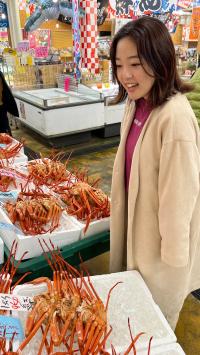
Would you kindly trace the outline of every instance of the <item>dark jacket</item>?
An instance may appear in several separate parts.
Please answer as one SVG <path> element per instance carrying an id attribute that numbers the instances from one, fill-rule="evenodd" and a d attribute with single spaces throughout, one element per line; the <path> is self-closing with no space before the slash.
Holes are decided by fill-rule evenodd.
<path id="1" fill-rule="evenodd" d="M 3 84 L 3 88 L 2 99 L 5 110 L 14 116 L 19 117 L 19 114 L 16 102 L 13 95 L 11 90 L 8 85 L 5 79 L 4 75 L 0 70 L 0 77 L 2 80 Z"/>

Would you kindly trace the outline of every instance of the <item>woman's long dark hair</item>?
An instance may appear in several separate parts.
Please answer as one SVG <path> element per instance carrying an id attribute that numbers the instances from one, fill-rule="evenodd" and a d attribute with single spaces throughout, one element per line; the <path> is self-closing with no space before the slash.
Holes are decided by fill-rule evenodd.
<path id="1" fill-rule="evenodd" d="M 118 103 L 122 101 L 127 97 L 127 93 L 117 78 L 116 55 L 117 45 L 120 40 L 128 36 L 136 45 L 140 61 L 145 60 L 148 65 L 152 70 L 155 77 L 155 81 L 149 95 L 149 101 L 153 107 L 157 107 L 166 101 L 171 96 L 178 92 L 182 93 L 186 93 L 192 90 L 193 86 L 182 81 L 177 71 L 175 49 L 170 35 L 165 25 L 159 20 L 152 17 L 144 16 L 129 22 L 120 29 L 116 34 L 113 39 L 110 51 L 110 55 L 113 73 L 113 79 L 119 83 L 119 93 L 112 103 Z"/>

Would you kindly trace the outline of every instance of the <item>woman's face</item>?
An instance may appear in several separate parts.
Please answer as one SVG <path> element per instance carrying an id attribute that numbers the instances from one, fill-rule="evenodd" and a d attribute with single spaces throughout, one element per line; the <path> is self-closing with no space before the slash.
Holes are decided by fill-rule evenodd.
<path id="1" fill-rule="evenodd" d="M 118 42 L 116 50 L 116 57 L 117 77 L 119 81 L 127 92 L 129 97 L 134 100 L 141 98 L 147 99 L 155 80 L 152 69 L 148 65 L 144 60 L 141 64 L 139 59 L 136 44 L 129 37 L 125 37 Z"/>

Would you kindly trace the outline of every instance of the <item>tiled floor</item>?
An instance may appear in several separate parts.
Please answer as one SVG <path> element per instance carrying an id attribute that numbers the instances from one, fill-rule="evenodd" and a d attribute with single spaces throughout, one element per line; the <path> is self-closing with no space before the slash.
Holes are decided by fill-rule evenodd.
<path id="1" fill-rule="evenodd" d="M 94 138 L 90 143 L 96 151 L 84 154 L 84 151 L 88 151 L 87 144 L 80 144 L 77 150 L 77 146 L 73 146 L 61 149 L 68 155 L 72 151 L 69 163 L 69 168 L 75 166 L 81 168 L 87 168 L 90 176 L 94 178 L 101 178 L 100 186 L 109 196 L 110 192 L 112 169 L 113 163 L 116 150 L 117 138 L 107 139 Z M 200 301 L 199 301 L 191 295 L 186 299 L 176 330 L 176 334 L 179 342 L 183 348 L 187 355 L 200 355 Z M 36 135 L 24 127 L 17 129 L 13 126 L 12 128 L 13 136 L 18 139 L 23 137 L 25 139 L 25 143 L 29 148 L 38 153 L 41 153 L 43 157 L 50 154 L 52 149 L 48 146 L 42 143 L 41 142 Z M 109 272 L 109 252 L 92 259 L 88 263 L 88 267 L 92 275 L 93 274 L 101 274 Z M 82 154 L 79 157 L 77 152 Z M 105 147 L 112 146 L 109 148 Z"/>

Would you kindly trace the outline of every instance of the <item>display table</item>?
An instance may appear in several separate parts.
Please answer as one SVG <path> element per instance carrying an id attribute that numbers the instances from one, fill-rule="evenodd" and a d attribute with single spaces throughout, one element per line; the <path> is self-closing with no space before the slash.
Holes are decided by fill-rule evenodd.
<path id="1" fill-rule="evenodd" d="M 134 336 L 141 332 L 146 332 L 138 340 L 136 344 L 137 354 L 147 354 L 148 345 L 150 337 L 153 336 L 151 347 L 151 355 L 158 354 L 169 355 L 182 354 L 180 347 L 176 345 L 176 337 L 159 308 L 153 300 L 151 294 L 140 275 L 137 271 L 129 271 L 125 272 L 104 275 L 92 276 L 91 280 L 98 294 L 105 304 L 106 302 L 108 293 L 112 286 L 121 281 L 112 291 L 108 308 L 108 322 L 113 329 L 106 343 L 106 348 L 111 354 L 111 343 L 115 348 L 117 354 L 124 354 L 131 342 L 130 334 L 128 326 L 128 319 L 129 317 L 132 332 Z M 14 293 L 21 296 L 31 296 L 45 291 L 47 285 L 33 285 L 29 284 L 15 287 Z M 41 333 L 37 333 L 29 345 L 25 348 L 26 354 L 31 354 L 41 337 Z M 28 314 L 24 312 L 15 312 L 15 316 L 19 316 L 23 325 Z M 61 348 L 56 351 L 62 351 Z"/>
<path id="2" fill-rule="evenodd" d="M 109 251 L 110 247 L 110 233 L 111 232 L 107 231 L 78 241 L 66 246 L 61 248 L 61 253 L 64 259 L 68 261 L 71 265 L 78 266 L 80 263 L 80 254 L 83 261 L 90 259 L 107 251 Z M 32 273 L 26 277 L 26 282 L 42 275 L 45 276 L 51 276 L 52 272 L 47 262 L 45 257 L 42 255 L 29 259 L 25 260 L 21 262 L 17 269 L 17 273 L 15 279 L 17 280 L 25 273 L 29 271 Z M 8 258 L 10 252 L 9 251 L 5 244 L 4 245 L 5 258 Z M 11 259 L 15 267 L 19 261 Z"/>

